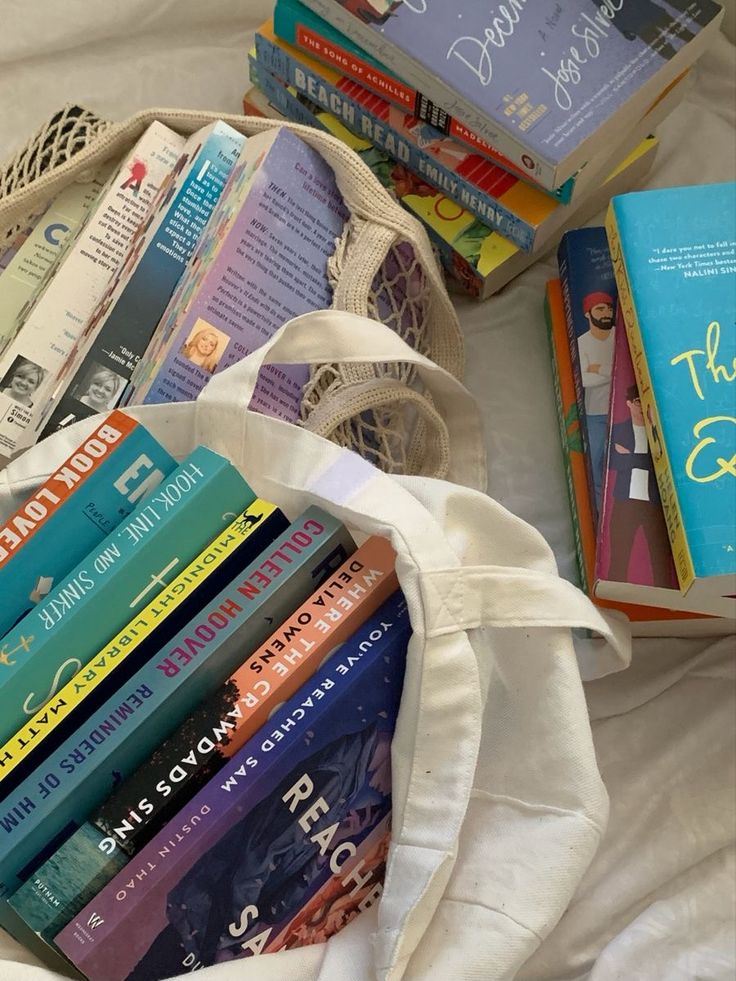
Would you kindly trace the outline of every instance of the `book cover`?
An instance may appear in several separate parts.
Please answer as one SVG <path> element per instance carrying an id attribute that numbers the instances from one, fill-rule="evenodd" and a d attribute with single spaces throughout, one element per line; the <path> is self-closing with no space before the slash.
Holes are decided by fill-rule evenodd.
<path id="1" fill-rule="evenodd" d="M 394 569 L 394 551 L 384 538 L 370 538 L 353 555 L 246 660 L 148 759 L 34 874 L 8 901 L 36 933 L 49 942 L 151 838 L 200 790 L 267 721 L 274 708 L 290 697 L 319 668 L 326 656 L 358 629 L 399 586 Z"/>
<path id="2" fill-rule="evenodd" d="M 0 358 L 0 463 L 19 450 L 31 445 L 38 439 L 38 427 L 47 403 L 52 394 L 57 374 L 67 362 L 87 322 L 110 280 L 122 263 L 137 231 L 151 209 L 157 191 L 174 166 L 183 144 L 183 139 L 160 123 L 152 123 L 113 176 L 61 261 L 57 264 L 15 338 Z"/>
<path id="3" fill-rule="evenodd" d="M 435 105 L 421 93 L 403 81 L 350 39 L 297 0 L 278 0 L 274 9 L 274 32 L 278 38 L 347 76 L 415 118 L 457 141 L 533 185 L 535 179 L 449 114 Z M 568 203 L 574 184 L 574 177 L 557 190 L 550 192 L 563 202 Z"/>
<path id="4" fill-rule="evenodd" d="M 490 10 L 472 0 L 465 0 L 450 7 L 436 0 L 305 0 L 310 8 L 485 140 L 548 188 L 555 188 L 572 176 L 599 149 L 644 113 L 656 96 L 700 55 L 717 32 L 724 12 L 713 0 L 680 0 L 666 8 L 652 2 L 591 4 L 585 0 L 569 0 L 554 7 L 522 0 Z"/>
<path id="5" fill-rule="evenodd" d="M 275 129 L 250 138 L 243 147 L 230 180 L 180 287 L 161 321 L 158 351 L 146 356 L 130 403 L 176 401 L 195 399 L 210 377 L 256 350 L 288 320 L 311 310 L 329 307 L 333 297 L 327 267 L 349 214 L 331 168 L 321 155 L 288 129 Z M 254 409 L 294 422 L 299 416 L 302 389 L 310 374 L 307 365 L 268 365 L 261 374 L 252 400 Z"/>
<path id="6" fill-rule="evenodd" d="M 85 555 L 96 547 L 176 466 L 175 461 L 141 425 L 127 415 L 117 411 L 110 414 L 15 512 L 0 522 L 0 589 L 3 599 L 0 611 L 0 664 L 0 693 L 6 676 L 14 670 L 26 652 L 28 641 L 19 634 L 17 648 L 4 637 Z"/>
<path id="7" fill-rule="evenodd" d="M 218 121 L 194 133 L 183 147 L 165 185 L 161 189 L 147 221 L 141 228 L 117 278 L 103 297 L 86 326 L 79 345 L 55 388 L 53 400 L 41 421 L 44 436 L 91 414 L 118 405 L 137 362 L 144 352 L 227 181 L 245 137 L 223 122 Z"/>
<path id="8" fill-rule="evenodd" d="M 6 901 L 121 782 L 136 770 L 196 706 L 222 683 L 286 618 L 355 551 L 355 544 L 341 523 L 314 506 L 309 508 L 268 548 L 226 586 L 116 693 L 11 793 L 4 796 L 0 816 L 0 898 L 0 927 L 18 927 L 19 920 Z"/>
<path id="9" fill-rule="evenodd" d="M 523 252 L 497 232 L 479 222 L 473 215 L 443 195 L 367 140 L 356 136 L 336 117 L 259 67 L 251 56 L 250 63 L 251 78 L 262 89 L 266 99 L 259 98 L 256 90 L 250 90 L 244 111 L 273 118 L 286 118 L 329 131 L 357 152 L 383 185 L 389 189 L 403 206 L 422 222 L 440 259 L 449 285 L 478 299 L 484 299 L 496 292 L 531 264 L 535 257 Z M 656 154 L 657 142 L 653 137 L 642 141 L 623 163 L 610 174 L 602 188 L 577 209 L 571 210 L 568 224 L 580 223 L 606 205 L 618 187 L 635 185 L 649 170 Z M 680 98 L 675 91 L 670 98 Z"/>
<path id="10" fill-rule="evenodd" d="M 60 256 L 63 245 L 69 236 L 73 236 L 86 216 L 95 205 L 112 169 L 112 164 L 108 163 L 99 170 L 91 181 L 84 183 L 74 182 L 60 192 L 22 241 L 16 240 L 13 248 L 0 258 L 0 267 L 5 273 L 0 281 L 0 354 L 15 337 L 23 319 L 43 286 L 54 263 Z"/>
<path id="11" fill-rule="evenodd" d="M 486 225 L 498 231 L 525 251 L 536 251 L 554 230 L 554 224 L 564 221 L 565 209 L 552 197 L 526 183 L 486 158 L 467 150 L 438 130 L 410 115 L 336 70 L 321 63 L 274 35 L 272 21 L 260 27 L 255 37 L 257 60 L 260 65 L 339 118 L 356 135 L 364 137 L 399 161 L 433 187 L 467 210 Z"/>
<path id="12" fill-rule="evenodd" d="M 601 227 L 573 229 L 563 236 L 558 252 L 558 260 L 580 417 L 585 450 L 587 454 L 594 520 L 597 525 L 602 503 L 602 488 L 605 465 L 617 298 L 617 289 L 605 229 Z"/>
<path id="13" fill-rule="evenodd" d="M 569 347 L 562 289 L 559 280 L 547 282 L 545 309 L 552 355 L 551 363 L 561 441 L 579 573 L 579 585 L 597 606 L 616 615 L 624 616 L 629 620 L 633 636 L 663 636 L 722 635 L 734 630 L 734 621 L 687 612 L 600 598 L 595 592 L 596 530 L 593 518 L 584 447 L 581 434 L 571 356 Z"/>
<path id="14" fill-rule="evenodd" d="M 678 578 L 682 592 L 701 591 L 704 597 L 736 594 L 736 417 L 734 391 L 736 380 L 736 295 L 733 284 L 736 273 L 736 183 L 648 191 L 614 198 L 608 214 L 607 227 L 629 342 Z"/>
<path id="15" fill-rule="evenodd" d="M 736 599 L 723 598 L 716 608 L 714 599 L 705 611 L 699 609 L 697 601 L 680 592 L 648 441 L 643 413 L 620 305 L 617 320 L 603 507 L 597 539 L 595 581 L 595 593 L 602 597 L 671 608 L 715 613 L 736 619 Z"/>
<path id="16" fill-rule="evenodd" d="M 15 234 L 10 237 L 5 237 L 0 250 L 0 276 L 7 267 L 34 229 L 39 220 L 42 218 L 45 208 L 29 216 L 26 225 L 18 229 Z"/>
<path id="17" fill-rule="evenodd" d="M 378 865 L 369 865 L 364 847 L 375 830 L 382 839 L 387 835 L 391 804 L 390 746 L 402 689 L 405 657 L 411 629 L 405 601 L 400 591 L 388 600 L 269 721 L 268 725 L 247 744 L 138 855 L 56 938 L 57 947 L 92 981 L 134 981 L 172 976 L 186 969 L 274 951 L 284 945 L 284 937 L 299 935 L 303 944 L 323 939 L 381 896 L 384 855 L 374 837 L 368 846 Z M 326 929 L 321 913 L 330 912 L 331 929 Z M 335 907 L 341 897 L 345 903 L 341 916 Z"/>
<path id="18" fill-rule="evenodd" d="M 241 512 L 256 496 L 231 463 L 205 447 L 199 447 L 138 504 L 128 517 L 47 593 L 45 597 L 2 640 L 4 648 L 19 651 L 0 673 L 0 691 L 4 709 L 0 725 L 0 745 L 17 733 L 16 746 L 33 750 L 28 732 L 38 729 L 38 712 L 50 712 L 59 723 L 65 712 L 63 691 L 102 647 L 172 583 L 207 542 L 227 528 L 227 513 Z M 0 782 L 12 763 L 0 748 Z"/>
<path id="19" fill-rule="evenodd" d="M 244 517 L 240 513 L 242 499 L 253 500 L 250 488 L 241 484 L 224 507 L 235 507 L 235 519 L 229 523 L 223 516 L 221 503 L 214 525 L 218 529 L 204 547 L 195 537 L 189 553 L 196 557 L 183 566 L 176 562 L 181 571 L 167 582 L 165 571 L 158 570 L 145 581 L 139 594 L 134 597 L 137 613 L 128 609 L 124 627 L 113 634 L 103 631 L 109 638 L 32 717 L 25 716 L 23 724 L 0 748 L 0 789 L 7 795 L 55 747 L 82 725 L 107 697 L 126 683 L 139 667 L 162 647 L 178 629 L 195 616 L 216 592 L 274 539 L 287 522 L 275 506 L 258 499 L 249 504 Z M 160 542 L 168 548 L 162 557 L 165 570 L 183 550 L 180 540 Z M 209 488 L 209 497 L 217 496 L 217 483 Z M 155 598 L 147 601 L 152 592 Z"/>

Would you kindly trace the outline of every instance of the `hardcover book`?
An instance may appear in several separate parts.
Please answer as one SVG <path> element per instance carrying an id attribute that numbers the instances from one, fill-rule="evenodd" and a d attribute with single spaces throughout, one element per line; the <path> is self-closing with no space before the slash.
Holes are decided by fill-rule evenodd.
<path id="1" fill-rule="evenodd" d="M 680 592 L 647 436 L 643 413 L 621 310 L 619 305 L 616 332 L 606 469 L 603 494 L 603 506 L 597 540 L 594 592 L 600 597 L 704 613 L 690 595 Z M 706 611 L 736 619 L 736 599 L 724 598 L 718 604 L 715 597 Z"/>
<path id="2" fill-rule="evenodd" d="M 337 118 L 260 68 L 251 56 L 250 65 L 251 79 L 262 88 L 265 98 L 252 89 L 245 98 L 244 109 L 247 113 L 313 125 L 332 133 L 357 152 L 375 175 L 413 215 L 421 220 L 438 254 L 450 286 L 483 300 L 496 292 L 531 264 L 535 257 L 523 252 L 498 233 L 481 223 L 470 213 L 435 190 L 397 161 L 365 139 L 356 136 Z M 608 178 L 605 184 L 578 209 L 572 209 L 567 224 L 583 222 L 606 204 L 620 187 L 636 185 L 650 169 L 656 153 L 657 141 L 652 138 L 644 140 L 630 156 Z M 680 94 L 673 91 L 671 98 L 679 98 Z"/>
<path id="3" fill-rule="evenodd" d="M 602 487 L 605 465 L 617 295 L 617 289 L 604 227 L 572 229 L 563 236 L 558 252 L 558 259 L 578 405 L 591 489 L 594 522 L 597 526 L 602 503 Z"/>
<path id="4" fill-rule="evenodd" d="M 170 977 L 186 969 L 271 952 L 286 946 L 323 941 L 381 896 L 391 805 L 390 746 L 402 689 L 405 658 L 411 630 L 405 599 L 398 592 L 306 683 L 158 835 L 100 893 L 56 938 L 57 947 L 92 981 L 140 981 Z"/>
<path id="5" fill-rule="evenodd" d="M 736 421 L 734 390 L 736 383 L 736 294 L 733 287 L 736 274 L 736 183 L 657 190 L 614 198 L 608 214 L 607 227 L 632 358 L 680 588 L 695 601 L 736 594 Z"/>
<path id="6" fill-rule="evenodd" d="M 561 285 L 558 279 L 547 283 L 545 309 L 552 351 L 551 364 L 563 455 L 563 461 L 568 488 L 579 576 L 579 585 L 597 606 L 628 619 L 634 636 L 684 636 L 729 634 L 736 625 L 733 620 L 703 616 L 698 614 L 601 598 L 595 594 L 596 530 L 594 525 L 583 443 L 581 433 Z"/>
<path id="7" fill-rule="evenodd" d="M 36 933 L 48 943 L 151 838 L 202 788 L 267 721 L 274 708 L 290 697 L 317 670 L 329 653 L 347 640 L 399 586 L 394 570 L 394 551 L 384 538 L 371 538 L 349 559 L 250 656 L 148 759 L 10 898 L 10 904 Z"/>
<path id="8" fill-rule="evenodd" d="M 273 29 L 276 37 L 344 76 L 336 85 L 341 89 L 352 81 L 392 104 L 400 113 L 391 112 L 389 119 L 406 119 L 409 127 L 420 136 L 420 146 L 427 143 L 426 133 L 431 133 L 431 146 L 436 153 L 443 144 L 457 157 L 460 152 L 458 143 L 463 145 L 466 156 L 460 174 L 472 180 L 474 172 L 484 172 L 482 157 L 536 187 L 541 187 L 525 168 L 516 165 L 452 116 L 438 109 L 423 95 L 407 85 L 346 36 L 342 34 L 298 0 L 277 0 L 274 12 Z M 589 160 L 583 169 L 555 190 L 542 189 L 564 205 L 579 201 L 605 178 L 617 161 L 623 160 L 639 143 L 643 134 L 632 135 L 632 127 L 628 127 Z M 666 90 L 658 96 L 650 110 L 667 94 Z M 392 121 L 391 125 L 399 131 L 400 127 Z M 672 85 L 680 85 L 681 77 Z"/>
<path id="9" fill-rule="evenodd" d="M 143 496 L 153 491 L 176 464 L 174 460 L 140 424 L 121 412 L 112 412 L 70 456 L 17 510 L 0 524 L 0 589 L 3 599 L 0 609 L 0 639 L 4 637 L 85 555 L 96 547 L 137 505 Z M 23 662 L 28 642 L 21 630 L 17 647 L 5 640 L 0 643 L 0 695 L 6 677 Z"/>
<path id="10" fill-rule="evenodd" d="M 123 261 L 136 232 L 150 211 L 157 191 L 174 166 L 183 146 L 183 138 L 156 121 L 145 132 L 111 180 L 61 261 L 57 264 L 15 338 L 0 358 L 0 464 L 17 451 L 33 444 L 39 437 L 40 420 L 53 391 L 57 375 L 66 363 L 106 287 Z"/>
<path id="11" fill-rule="evenodd" d="M 3 638 L 3 647 L 17 651 L 12 664 L 3 665 L 0 684 L 3 709 L 0 731 L 0 778 L 2 782 L 14 763 L 33 750 L 43 733 L 34 739 L 28 735 L 39 728 L 39 713 L 49 713 L 58 724 L 75 701 L 63 694 L 73 685 L 80 687 L 75 677 L 89 661 L 103 657 L 102 647 L 134 618 L 143 619 L 143 609 L 179 577 L 205 544 L 222 533 L 228 523 L 225 513 L 242 511 L 256 496 L 231 463 L 204 447 L 199 447 L 177 468 L 163 478 L 157 489 L 143 497 L 135 510 L 91 551 Z M 7 750 L 14 733 L 13 744 L 19 752 Z"/>
<path id="12" fill-rule="evenodd" d="M 286 321 L 308 311 L 331 306 L 332 296 L 327 267 L 348 216 L 332 170 L 322 156 L 287 129 L 273 129 L 250 138 L 242 148 L 230 180 L 188 270 L 163 317 L 152 346 L 132 380 L 130 403 L 154 403 L 195 399 L 211 375 L 242 359 L 276 332 Z M 253 398 L 254 409 L 292 421 L 298 418 L 302 389 L 309 376 L 307 365 L 267 366 L 261 374 Z"/>
<path id="13" fill-rule="evenodd" d="M 665 8 L 653 3 L 607 2 L 596 5 L 583 0 L 566 0 L 553 6 L 521 0 L 490 9 L 472 0 L 463 0 L 450 6 L 437 0 L 306 0 L 304 4 L 445 110 L 548 188 L 557 188 L 644 113 L 660 92 L 700 56 L 717 33 L 724 11 L 712 0 L 679 0 Z"/>
<path id="14" fill-rule="evenodd" d="M 286 525 L 285 517 L 272 505 L 257 498 L 245 512 L 224 528 L 220 511 L 220 529 L 204 548 L 198 545 L 196 557 L 151 600 L 130 616 L 124 627 L 115 633 L 52 698 L 0 747 L 0 788 L 6 795 L 73 731 L 83 725 L 96 708 L 118 689 L 186 623 L 193 618 L 218 590 L 260 552 Z M 240 494 L 230 501 L 237 515 L 241 498 L 252 498 L 249 487 L 244 495 L 241 488 Z M 142 590 L 148 595 L 150 582 Z M 181 546 L 175 543 L 176 553 Z"/>
<path id="15" fill-rule="evenodd" d="M 226 123 L 218 121 L 196 132 L 184 145 L 171 172 L 116 278 L 90 318 L 64 373 L 58 379 L 51 404 L 41 420 L 44 436 L 91 414 L 119 405 L 126 386 L 139 359 L 143 354 L 223 189 L 245 138 Z"/>
<path id="16" fill-rule="evenodd" d="M 60 192 L 22 241 L 16 240 L 16 247 L 0 257 L 0 267 L 5 273 L 0 281 L 0 353 L 12 341 L 31 305 L 41 290 L 68 237 L 74 235 L 86 216 L 95 205 L 112 168 L 110 163 L 100 169 L 92 180 L 86 183 L 74 182 Z"/>
<path id="17" fill-rule="evenodd" d="M 312 506 L 241 573 L 228 584 L 115 694 L 103 705 L 10 794 L 4 794 L 0 820 L 0 896 L 8 897 L 80 826 L 122 780 L 135 771 L 199 704 L 225 680 L 280 624 L 323 582 L 328 581 L 356 547 L 340 522 Z M 14 934 L 34 937 L 5 900 L 0 903 L 0 926 Z"/>

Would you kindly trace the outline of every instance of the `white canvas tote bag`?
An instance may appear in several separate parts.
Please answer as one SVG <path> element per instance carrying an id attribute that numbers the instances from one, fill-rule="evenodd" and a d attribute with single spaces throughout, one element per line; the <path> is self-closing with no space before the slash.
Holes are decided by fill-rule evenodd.
<path id="1" fill-rule="evenodd" d="M 577 588 L 559 578 L 551 550 L 539 534 L 482 493 L 486 474 L 477 409 L 471 397 L 451 374 L 412 350 L 387 327 L 350 313 L 323 311 L 294 319 L 250 357 L 213 378 L 196 403 L 149 406 L 129 410 L 179 459 L 200 442 L 229 457 L 262 497 L 273 500 L 292 517 L 312 502 L 323 506 L 357 532 L 389 536 L 396 550 L 398 575 L 409 606 L 413 630 L 401 707 L 393 745 L 393 832 L 382 900 L 327 943 L 218 965 L 197 974 L 205 981 L 487 981 L 511 978 L 560 918 L 599 844 L 607 819 L 607 797 L 597 767 L 570 627 L 583 627 L 598 632 L 614 657 L 627 661 L 628 629 L 609 623 Z M 448 480 L 385 474 L 355 454 L 310 431 L 247 410 L 262 363 L 372 362 L 411 362 L 427 390 L 449 436 Z M 95 417 L 54 435 L 12 463 L 0 477 L 0 516 L 6 516 L 93 427 Z M 0 977 L 21 981 L 48 979 L 51 972 L 14 961 L 27 958 L 7 938 L 0 942 Z"/>

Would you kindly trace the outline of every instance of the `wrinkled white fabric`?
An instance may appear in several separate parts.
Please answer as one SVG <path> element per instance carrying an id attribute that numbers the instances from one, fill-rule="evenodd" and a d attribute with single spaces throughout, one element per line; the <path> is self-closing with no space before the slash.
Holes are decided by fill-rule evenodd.
<path id="1" fill-rule="evenodd" d="M 515 924 L 514 913 L 482 906 L 472 916 L 461 903 L 479 888 L 472 879 L 450 882 L 447 901 L 430 927 L 437 941 L 409 961 L 406 978 L 447 979 L 445 952 L 468 952 L 466 978 L 474 980 L 515 976 L 542 981 L 683 981 L 733 978 L 736 968 L 733 922 L 735 904 L 733 844 L 736 834 L 733 757 L 736 713 L 730 641 L 636 641 L 631 668 L 586 685 L 597 760 L 611 799 L 610 821 L 601 838 L 599 826 L 579 827 L 573 840 L 581 855 L 595 855 L 565 915 L 526 964 L 514 966 L 529 944 L 528 926 Z M 0 154 L 9 154 L 62 103 L 75 100 L 117 120 L 154 104 L 237 112 L 247 83 L 246 53 L 254 27 L 270 13 L 271 0 L 219 0 L 206 6 L 195 0 L 132 0 L 127 4 L 5 0 L 0 41 Z M 468 386 L 480 404 L 485 424 L 490 494 L 540 530 L 552 546 L 562 574 L 573 575 L 574 560 L 541 304 L 545 280 L 555 275 L 555 259 L 548 256 L 485 305 L 456 301 L 466 340 Z M 695 83 L 682 105 L 660 129 L 661 148 L 648 187 L 732 180 L 736 163 L 736 94 L 733 45 L 723 38 L 695 70 Z M 353 958 L 355 977 L 365 976 L 365 942 L 378 926 L 371 915 L 356 920 L 325 951 L 312 948 L 260 959 L 258 979 L 317 978 L 321 969 L 338 979 L 342 953 Z M 1 981 L 46 981 L 52 975 L 7 937 L 0 939 Z M 491 809 L 499 823 L 514 813 L 535 823 L 535 812 L 512 801 L 473 797 L 467 819 L 483 826 Z M 497 878 L 511 885 L 535 859 L 523 837 L 516 847 L 497 857 Z M 615 669 L 598 642 L 577 645 L 587 677 Z M 495 726 L 511 726 L 501 686 L 493 702 Z M 537 732 L 525 750 L 531 773 L 545 732 Z M 462 930 L 447 929 L 452 903 L 460 904 Z M 540 879 L 538 933 L 544 933 L 544 889 Z M 226 980 L 231 972 L 217 967 L 198 976 Z M 478 967 L 475 952 L 489 950 L 491 965 Z M 736 3 L 727 0 L 727 18 L 733 29 Z M 248 981 L 250 974 L 239 965 L 235 977 Z M 500 937 L 504 956 L 495 958 Z"/>

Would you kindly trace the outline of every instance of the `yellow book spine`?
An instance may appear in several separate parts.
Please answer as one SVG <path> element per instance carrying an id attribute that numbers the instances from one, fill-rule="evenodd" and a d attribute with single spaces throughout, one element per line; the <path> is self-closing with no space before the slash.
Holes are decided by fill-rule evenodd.
<path id="1" fill-rule="evenodd" d="M 621 244 L 614 206 L 612 202 L 606 216 L 606 229 L 616 281 L 641 403 L 649 443 L 680 588 L 684 594 L 695 580 L 695 572 L 684 526 L 675 482 L 669 461 L 646 357 L 640 327 Z"/>
<path id="2" fill-rule="evenodd" d="M 275 505 L 261 499 L 257 499 L 203 549 L 170 585 L 166 587 L 117 634 L 42 708 L 12 737 L 0 749 L 0 757 L 3 761 L 0 783 L 66 718 L 130 655 L 134 652 L 159 624 L 188 598 L 205 578 L 212 574 L 276 509 Z M 248 521 L 252 518 L 260 517 L 260 521 Z"/>

